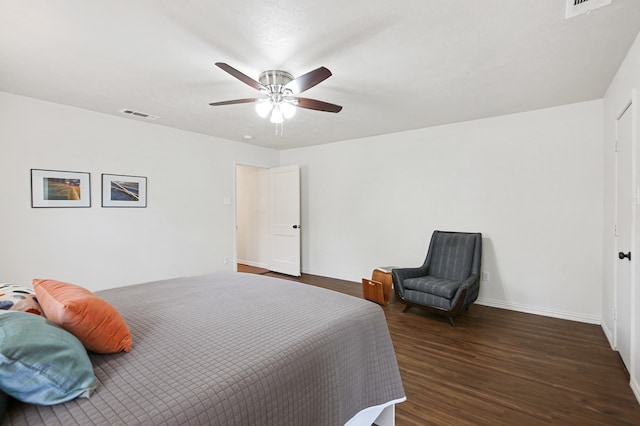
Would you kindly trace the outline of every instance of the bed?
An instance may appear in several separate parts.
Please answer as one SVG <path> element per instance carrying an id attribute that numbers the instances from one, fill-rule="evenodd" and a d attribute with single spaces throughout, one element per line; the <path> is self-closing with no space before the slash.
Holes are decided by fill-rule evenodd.
<path id="1" fill-rule="evenodd" d="M 225 425 L 347 425 L 393 424 L 394 404 L 406 400 L 383 310 L 376 304 L 336 292 L 295 282 L 245 273 L 222 272 L 209 275 L 166 280 L 110 289 L 95 293 L 116 307 L 132 331 L 132 351 L 105 355 L 89 353 L 98 384 L 90 398 L 80 398 L 53 406 L 34 405 L 11 401 L 2 423 L 8 425 Z"/>

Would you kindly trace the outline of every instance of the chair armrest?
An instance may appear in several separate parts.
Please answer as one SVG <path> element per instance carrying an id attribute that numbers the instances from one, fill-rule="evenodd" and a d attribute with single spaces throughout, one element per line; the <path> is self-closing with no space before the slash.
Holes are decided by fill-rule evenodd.
<path id="1" fill-rule="evenodd" d="M 399 294 L 400 296 L 404 296 L 404 290 L 403 283 L 405 279 L 413 278 L 427 275 L 427 267 L 416 267 L 414 268 L 400 268 L 392 269 L 392 277 L 394 288 Z"/>
<path id="2" fill-rule="evenodd" d="M 458 298 L 462 291 L 465 290 L 465 299 L 462 306 L 467 307 L 476 300 L 478 293 L 480 278 L 479 274 L 472 274 L 463 282 L 458 291 L 457 296 Z"/>
<path id="3" fill-rule="evenodd" d="M 478 283 L 479 281 L 479 275 L 477 274 L 472 274 L 464 281 L 463 282 L 460 288 L 469 288 Z"/>

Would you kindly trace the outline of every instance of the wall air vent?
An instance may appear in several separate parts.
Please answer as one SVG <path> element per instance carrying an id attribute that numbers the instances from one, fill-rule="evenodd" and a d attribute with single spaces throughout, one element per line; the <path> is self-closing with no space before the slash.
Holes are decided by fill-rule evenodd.
<path id="1" fill-rule="evenodd" d="M 133 116 L 150 120 L 155 120 L 159 118 L 160 117 L 141 112 L 128 109 L 126 109 L 119 111 L 122 113 Z"/>
<path id="2" fill-rule="evenodd" d="M 566 4 L 565 19 L 567 19 L 583 14 L 587 13 L 595 9 L 603 7 L 611 4 L 612 0 L 566 0 Z"/>

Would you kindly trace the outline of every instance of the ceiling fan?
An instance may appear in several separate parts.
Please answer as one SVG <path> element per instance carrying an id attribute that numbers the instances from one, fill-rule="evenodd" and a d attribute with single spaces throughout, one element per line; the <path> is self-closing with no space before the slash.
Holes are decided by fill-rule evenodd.
<path id="1" fill-rule="evenodd" d="M 270 122 L 277 124 L 283 123 L 285 118 L 290 118 L 296 113 L 296 107 L 314 110 L 336 113 L 341 112 L 342 106 L 313 99 L 294 96 L 315 86 L 333 74 L 325 67 L 320 67 L 296 78 L 289 73 L 281 70 L 268 70 L 261 73 L 257 81 L 225 63 L 217 62 L 215 65 L 249 86 L 260 91 L 265 96 L 260 98 L 248 98 L 210 103 L 211 106 L 217 106 L 255 102 L 257 114 L 266 118 L 270 113 Z"/>

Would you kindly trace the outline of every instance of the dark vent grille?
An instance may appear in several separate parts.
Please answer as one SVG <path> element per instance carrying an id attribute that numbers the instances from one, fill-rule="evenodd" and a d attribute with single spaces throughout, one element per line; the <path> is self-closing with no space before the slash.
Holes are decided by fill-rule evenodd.
<path id="1" fill-rule="evenodd" d="M 153 120 L 159 118 L 158 116 L 154 116 L 146 113 L 141 112 L 128 109 L 123 109 L 125 110 L 121 110 L 122 113 L 135 116 L 138 117 Z"/>
<path id="2" fill-rule="evenodd" d="M 574 0 L 574 6 L 584 3 L 590 0 Z"/>
<path id="3" fill-rule="evenodd" d="M 134 111 L 126 110 L 124 112 L 129 114 L 146 118 L 150 115 L 143 113 Z"/>

